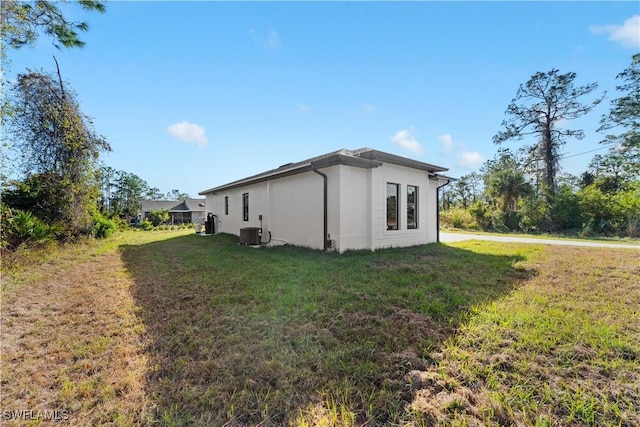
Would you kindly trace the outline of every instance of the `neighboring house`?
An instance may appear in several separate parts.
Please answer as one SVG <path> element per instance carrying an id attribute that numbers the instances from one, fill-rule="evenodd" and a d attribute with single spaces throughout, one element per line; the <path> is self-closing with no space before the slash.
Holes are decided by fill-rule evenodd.
<path id="1" fill-rule="evenodd" d="M 351 249 L 370 249 L 423 244 L 438 241 L 438 188 L 454 180 L 441 174 L 446 168 L 367 148 L 356 150 L 340 150 L 300 162 L 287 164 L 276 169 L 200 192 L 206 199 L 207 212 L 215 224 L 215 231 L 240 235 L 242 240 L 243 231 L 259 229 L 262 243 L 286 243 L 318 249 L 333 249 L 341 252 Z"/>
<path id="2" fill-rule="evenodd" d="M 162 201 L 148 200 L 142 201 L 140 210 L 141 216 L 141 220 L 145 218 L 150 212 L 162 209 L 169 211 L 169 217 L 168 224 L 178 224 L 199 223 L 201 224 L 205 222 L 205 199 L 198 199 L 189 198 L 179 201 Z"/>

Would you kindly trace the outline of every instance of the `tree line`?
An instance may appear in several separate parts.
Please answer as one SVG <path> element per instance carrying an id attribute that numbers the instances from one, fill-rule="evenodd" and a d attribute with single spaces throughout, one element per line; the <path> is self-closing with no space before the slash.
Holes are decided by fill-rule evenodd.
<path id="1" fill-rule="evenodd" d="M 0 232 L 2 236 L 2 250 L 12 250 L 24 244 L 40 244 L 58 240 L 72 240 L 82 236 L 105 237 L 137 215 L 141 201 L 145 199 L 162 199 L 179 200 L 190 196 L 175 189 L 165 195 L 133 173 L 118 171 L 100 164 L 100 154 L 111 151 L 111 147 L 106 139 L 95 131 L 91 118 L 81 111 L 76 93 L 62 76 L 55 56 L 56 73 L 28 70 L 18 74 L 12 86 L 2 80 L 1 124 L 6 133 L 2 141 L 2 197 L 0 205 Z M 59 8 L 59 3 L 42 0 L 31 2 L 4 0 L 0 5 L 1 32 L 0 57 L 5 69 L 10 62 L 6 52 L 8 48 L 18 49 L 35 43 L 41 34 L 48 35 L 56 47 L 83 47 L 80 33 L 88 30 L 88 23 L 68 20 Z M 103 13 L 105 9 L 104 1 L 80 0 L 77 4 L 85 10 Z M 19 175 L 19 179 L 8 179 L 8 175 Z"/>
<path id="2" fill-rule="evenodd" d="M 16 83 L 11 87 L 6 106 L 10 114 L 2 117 L 9 139 L 12 165 L 21 179 L 6 179 L 3 175 L 2 200 L 0 208 L 3 249 L 13 249 L 24 243 L 44 243 L 55 239 L 65 241 L 84 236 L 106 237 L 122 225 L 128 224 L 138 214 L 141 202 L 146 199 L 161 200 L 181 200 L 190 196 L 175 189 L 165 195 L 134 173 L 117 170 L 99 163 L 100 154 L 112 150 L 106 139 L 95 132 L 91 119 L 81 112 L 76 94 L 61 76 L 28 70 L 17 76 Z"/>
<path id="3" fill-rule="evenodd" d="M 640 53 L 632 57 L 629 67 L 617 75 L 617 97 L 612 100 L 609 112 L 600 118 L 598 131 L 603 135 L 601 142 L 607 153 L 595 155 L 586 170 L 577 177 L 561 173 L 560 162 L 563 158 L 559 151 L 568 138 L 583 139 L 584 131 L 565 127 L 571 120 L 586 115 L 604 99 L 604 93 L 587 102 L 583 100 L 597 89 L 598 84 L 575 85 L 576 73 L 560 74 L 558 70 L 534 74 L 529 81 L 519 87 L 516 95 L 507 108 L 501 129 L 492 140 L 501 147 L 495 157 L 485 162 L 479 171 L 463 176 L 442 192 L 441 205 L 443 223 L 453 227 L 489 230 L 568 233 L 586 236 L 594 235 L 630 237 L 640 237 Z M 501 145 L 516 140 L 534 141 L 514 151 Z"/>

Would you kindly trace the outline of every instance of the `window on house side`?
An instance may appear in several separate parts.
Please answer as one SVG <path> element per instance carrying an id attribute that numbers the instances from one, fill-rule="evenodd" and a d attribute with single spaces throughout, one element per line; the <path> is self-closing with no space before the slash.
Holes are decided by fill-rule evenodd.
<path id="1" fill-rule="evenodd" d="M 243 193 L 242 197 L 243 203 L 243 220 L 248 222 L 249 218 L 249 193 Z"/>
<path id="2" fill-rule="evenodd" d="M 407 229 L 418 229 L 418 186 L 407 185 Z"/>
<path id="3" fill-rule="evenodd" d="M 387 230 L 399 230 L 399 217 L 398 213 L 399 209 L 399 184 L 387 183 L 386 207 L 387 213 Z"/>
<path id="4" fill-rule="evenodd" d="M 225 215 L 228 215 L 229 213 L 229 197 L 227 196 L 225 196 L 224 203 Z"/>

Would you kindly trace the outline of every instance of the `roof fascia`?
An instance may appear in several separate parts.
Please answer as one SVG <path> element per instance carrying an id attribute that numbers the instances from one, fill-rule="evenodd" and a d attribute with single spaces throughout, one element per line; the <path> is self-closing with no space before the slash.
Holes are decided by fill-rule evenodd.
<path id="1" fill-rule="evenodd" d="M 247 178 L 201 192 L 198 194 L 202 195 L 235 189 L 241 187 L 260 183 L 311 171 L 318 168 L 323 168 L 338 165 L 344 165 L 362 168 L 373 168 L 381 166 L 382 162 L 374 160 L 360 158 L 336 153 L 337 154 L 322 158 L 316 161 L 298 164 L 295 167 L 283 170 L 277 169 L 273 171 Z"/>
<path id="2" fill-rule="evenodd" d="M 217 192 L 230 190 L 246 186 L 260 183 L 284 177 L 286 177 L 310 171 L 314 168 L 309 164 L 305 164 L 298 167 L 278 172 L 278 170 L 273 171 L 273 173 L 267 173 L 258 175 L 240 180 L 225 185 L 219 186 L 199 193 L 197 194 L 204 195 L 212 193 L 216 194 Z"/>
<path id="3" fill-rule="evenodd" d="M 385 163 L 389 163 L 430 172 L 443 172 L 449 169 L 426 163 L 403 157 L 375 150 L 369 150 L 371 151 L 366 151 L 359 154 L 360 157 L 373 160 L 377 160 Z"/>
<path id="4" fill-rule="evenodd" d="M 333 166 L 338 165 L 343 165 L 369 169 L 378 167 L 384 164 L 380 161 L 374 160 L 340 154 L 336 154 L 336 155 L 313 162 L 312 161 L 312 165 L 316 168 L 321 168 Z"/>
<path id="5" fill-rule="evenodd" d="M 429 178 L 429 179 L 441 182 L 447 181 L 448 182 L 454 182 L 458 180 L 455 178 L 440 174 L 433 173 Z"/>

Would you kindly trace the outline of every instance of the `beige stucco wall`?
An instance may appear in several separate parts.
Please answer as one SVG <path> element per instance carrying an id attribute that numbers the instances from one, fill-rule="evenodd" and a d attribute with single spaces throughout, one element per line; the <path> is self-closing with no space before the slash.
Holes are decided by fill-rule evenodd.
<path id="1" fill-rule="evenodd" d="M 318 249 L 323 249 L 323 178 L 312 172 L 305 173 L 239 188 L 206 195 L 207 211 L 216 214 L 218 219 L 218 232 L 239 235 L 241 227 L 263 227 L 263 241 L 268 241 L 270 231 L 272 244 L 284 244 L 288 243 Z M 243 221 L 242 198 L 243 193 L 249 193 L 249 221 Z M 229 213 L 225 214 L 225 197 L 229 197 Z M 262 223 L 258 217 L 262 214 Z"/>
<path id="2" fill-rule="evenodd" d="M 435 206 L 435 197 L 430 184 L 428 172 L 399 166 L 391 164 L 385 164 L 380 167 L 372 170 L 372 240 L 374 248 L 409 246 L 428 243 L 436 240 L 435 235 L 435 223 L 432 219 L 435 215 L 435 210 L 429 209 L 429 205 Z M 386 219 L 386 189 L 387 183 L 400 184 L 399 199 L 399 218 L 400 222 L 398 230 L 387 230 Z M 406 203 L 407 185 L 413 185 L 418 187 L 418 229 L 407 229 L 407 208 Z M 433 228 L 432 232 L 427 230 Z"/>
<path id="3" fill-rule="evenodd" d="M 324 231 L 323 220 L 323 178 L 312 172 L 307 172 L 302 174 L 270 181 L 269 225 L 265 229 L 270 231 L 274 243 L 284 242 L 316 249 L 323 249 L 324 245 L 323 238 Z"/>
<path id="4" fill-rule="evenodd" d="M 372 249 L 370 236 L 371 224 L 370 198 L 371 194 L 371 169 L 364 169 L 341 165 L 336 167 L 335 175 L 340 177 L 340 181 L 330 193 L 330 209 L 332 209 L 331 204 L 334 203 L 339 210 L 334 219 L 330 217 L 330 227 L 337 230 L 330 238 L 335 241 L 336 250 L 342 251 L 352 249 Z"/>
<path id="5" fill-rule="evenodd" d="M 334 250 L 343 251 L 351 249 L 373 249 L 417 245 L 437 241 L 436 218 L 436 191 L 438 183 L 429 179 L 428 172 L 390 164 L 385 164 L 377 168 L 366 169 L 340 165 L 320 169 L 328 178 L 328 231 Z M 323 177 L 313 172 L 307 172 L 236 189 L 206 195 L 207 211 L 215 213 L 218 218 L 218 231 L 238 235 L 241 227 L 263 227 L 263 241 L 268 240 L 270 231 L 272 244 L 288 243 L 315 249 L 323 249 Z M 387 230 L 386 223 L 386 182 L 400 184 L 400 230 Z M 406 207 L 407 184 L 418 186 L 418 229 L 407 229 Z M 249 193 L 249 221 L 242 221 L 242 193 Z M 224 214 L 224 197 L 229 196 L 229 215 Z M 260 214 L 263 218 L 262 223 L 258 220 Z"/>

